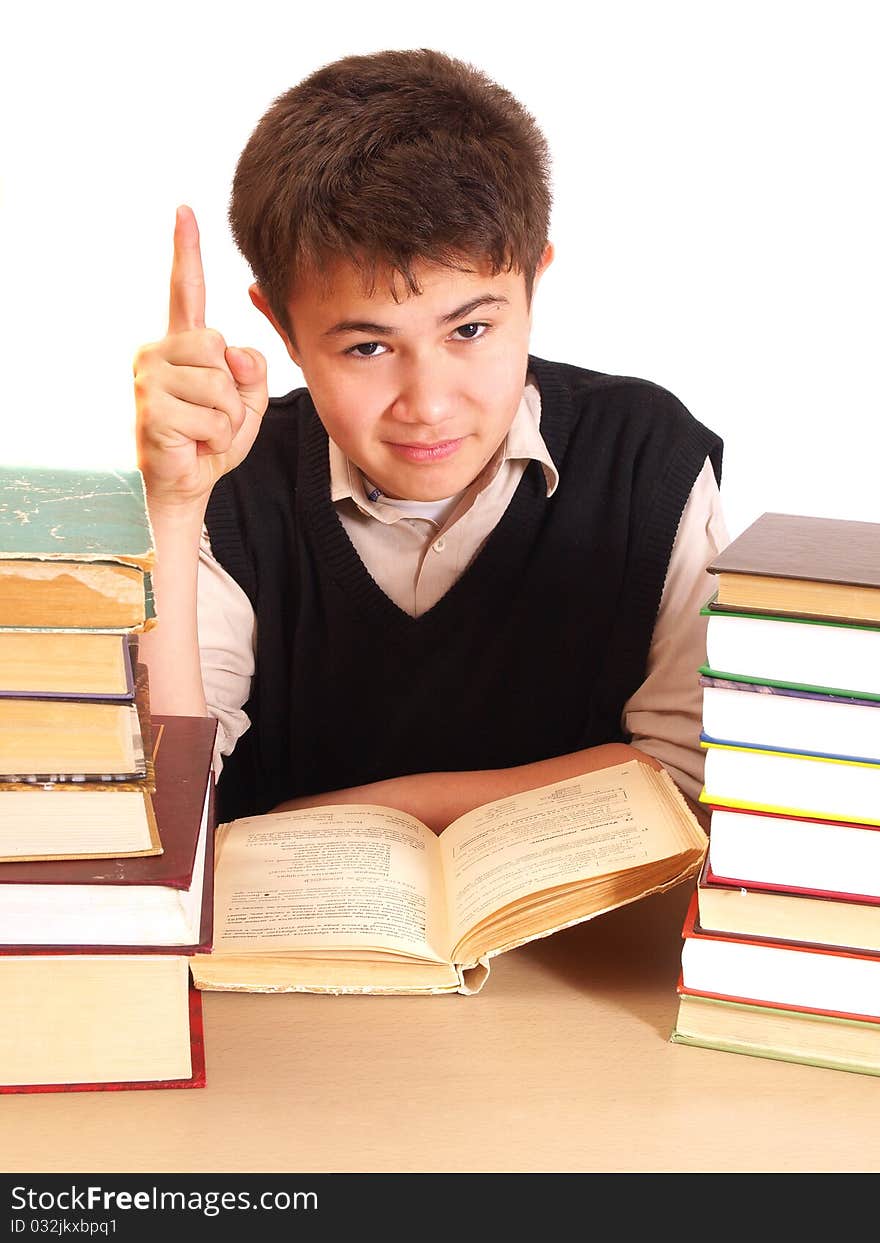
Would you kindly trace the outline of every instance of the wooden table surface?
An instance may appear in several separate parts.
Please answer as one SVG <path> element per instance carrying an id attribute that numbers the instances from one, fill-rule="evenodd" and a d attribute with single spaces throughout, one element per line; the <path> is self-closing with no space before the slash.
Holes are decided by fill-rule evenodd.
<path id="1" fill-rule="evenodd" d="M 668 1040 L 676 1016 L 681 924 L 691 887 L 690 883 L 499 956 L 481 994 L 421 998 L 204 993 L 208 1085 L 205 1089 L 0 1096 L 0 1171 L 17 1172 L 648 1172 L 868 1172 L 880 1170 L 880 1078 L 674 1045 Z"/>

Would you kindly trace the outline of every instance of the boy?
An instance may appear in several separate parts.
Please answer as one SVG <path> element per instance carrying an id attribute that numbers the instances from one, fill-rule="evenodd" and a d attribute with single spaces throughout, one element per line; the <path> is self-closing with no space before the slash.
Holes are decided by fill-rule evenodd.
<path id="1" fill-rule="evenodd" d="M 252 135 L 237 165 L 229 212 L 234 237 L 256 276 L 249 296 L 279 333 L 308 386 L 268 403 L 265 362 L 256 351 L 232 348 L 204 323 L 205 295 L 195 218 L 182 207 L 175 228 L 168 334 L 134 359 L 138 446 L 157 543 L 159 626 L 143 640 L 154 712 L 211 713 L 220 719 L 219 818 L 348 800 L 398 806 L 436 830 L 483 801 L 620 761 L 634 754 L 667 768 L 692 802 L 699 792 L 702 764 L 698 743 L 704 628 L 698 613 L 712 586 L 703 568 L 725 540 L 718 502 L 722 442 L 658 386 L 539 359 L 528 353 L 532 299 L 551 258 L 547 144 L 522 105 L 475 68 L 423 48 L 349 57 L 318 70 L 274 102 Z"/>

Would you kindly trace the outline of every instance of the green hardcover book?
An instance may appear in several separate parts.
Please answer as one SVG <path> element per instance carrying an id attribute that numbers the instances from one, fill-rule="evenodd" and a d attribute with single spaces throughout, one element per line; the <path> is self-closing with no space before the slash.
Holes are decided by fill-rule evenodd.
<path id="1" fill-rule="evenodd" d="M 876 1076 L 880 1074 L 880 1022 L 854 1016 L 756 1004 L 742 999 L 714 997 L 687 991 L 679 984 L 679 1012 L 670 1040 L 676 1043 L 750 1056 Z"/>
<path id="2" fill-rule="evenodd" d="M 153 567 L 155 555 L 152 531 L 149 520 L 143 478 L 139 470 L 77 470 L 31 466 L 0 466 L 0 559 L 99 561 L 118 561 L 147 570 Z"/>
<path id="3" fill-rule="evenodd" d="M 137 470 L 70 470 L 32 466 L 0 466 L 0 627 L 23 629 L 96 629 L 139 630 L 148 628 L 156 618 L 150 573 L 155 563 L 155 551 L 142 474 Z"/>
<path id="4" fill-rule="evenodd" d="M 706 645 L 707 661 L 700 671 L 704 675 L 860 698 L 880 697 L 880 625 L 851 624 L 828 620 L 717 609 L 714 595 L 700 613 L 707 618 Z"/>

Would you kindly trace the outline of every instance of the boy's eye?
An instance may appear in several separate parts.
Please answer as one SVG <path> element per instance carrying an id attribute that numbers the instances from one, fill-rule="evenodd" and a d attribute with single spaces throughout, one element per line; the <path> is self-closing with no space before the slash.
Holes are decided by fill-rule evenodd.
<path id="1" fill-rule="evenodd" d="M 489 325 L 481 322 L 473 322 L 462 326 L 454 331 L 468 334 L 462 339 L 469 340 L 479 339 L 477 338 L 486 334 L 484 333 L 476 333 L 472 334 L 467 330 L 474 329 L 488 329 Z"/>
<path id="2" fill-rule="evenodd" d="M 347 354 L 362 358 L 369 358 L 379 356 L 373 353 L 360 353 L 360 351 L 371 351 L 376 347 L 380 347 L 380 343 L 376 342 L 368 342 L 366 343 L 360 343 L 351 347 L 344 352 Z"/>
<path id="3" fill-rule="evenodd" d="M 362 342 L 350 347 L 343 352 L 355 358 L 368 359 L 383 356 L 375 351 L 378 349 L 384 351 L 386 347 L 380 343 L 375 342 Z M 461 342 L 475 341 L 482 338 L 491 325 L 485 322 L 472 322 L 458 327 L 453 333 L 465 333 L 463 337 L 457 338 Z M 469 331 L 483 329 L 483 332 Z"/>

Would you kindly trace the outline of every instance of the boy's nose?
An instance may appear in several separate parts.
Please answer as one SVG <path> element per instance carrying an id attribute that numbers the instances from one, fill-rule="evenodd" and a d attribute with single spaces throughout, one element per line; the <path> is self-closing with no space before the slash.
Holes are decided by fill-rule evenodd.
<path id="1" fill-rule="evenodd" d="M 433 427 L 447 423 L 454 417 L 455 403 L 449 388 L 437 374 L 410 374 L 400 388 L 391 409 L 391 416 L 401 423 L 416 424 Z"/>

